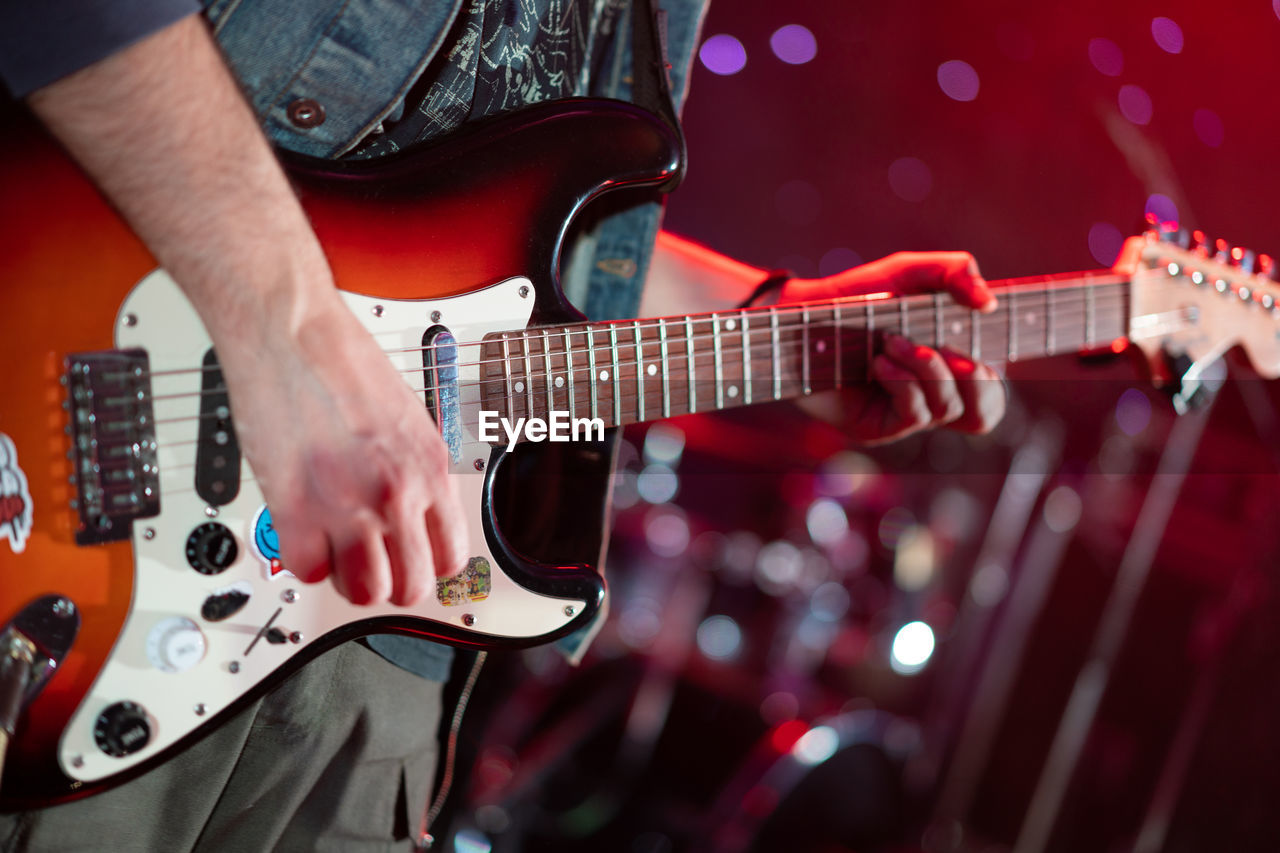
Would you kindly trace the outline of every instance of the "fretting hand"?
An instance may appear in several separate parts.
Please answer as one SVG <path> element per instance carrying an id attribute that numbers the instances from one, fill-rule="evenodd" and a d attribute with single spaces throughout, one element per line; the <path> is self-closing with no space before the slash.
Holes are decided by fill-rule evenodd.
<path id="1" fill-rule="evenodd" d="M 813 414 L 842 425 L 856 441 L 871 444 L 895 440 L 924 429 L 943 426 L 969 433 L 986 433 L 1003 417 L 1007 398 L 1002 381 L 992 369 L 952 350 L 927 348 L 896 335 L 885 335 L 881 352 L 872 360 L 871 377 L 876 382 L 847 389 L 838 395 L 821 395 L 801 403 Z M 995 298 L 980 275 L 975 259 L 967 252 L 900 252 L 823 279 L 793 279 L 783 289 L 779 302 L 800 302 L 882 292 L 905 295 L 944 291 L 959 304 L 985 312 L 995 310 Z"/>

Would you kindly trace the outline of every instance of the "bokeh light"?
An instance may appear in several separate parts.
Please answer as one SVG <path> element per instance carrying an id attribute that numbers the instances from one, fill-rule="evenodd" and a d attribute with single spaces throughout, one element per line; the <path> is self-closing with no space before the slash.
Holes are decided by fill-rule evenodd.
<path id="1" fill-rule="evenodd" d="M 929 625 L 921 621 L 913 621 L 902 626 L 896 633 L 891 647 L 890 664 L 892 669 L 900 674 L 913 674 L 923 669 L 932 655 L 935 647 L 935 640 L 933 632 Z"/>
<path id="2" fill-rule="evenodd" d="M 1206 108 L 1196 109 L 1193 115 L 1193 127 L 1198 138 L 1207 146 L 1216 148 L 1222 144 L 1225 138 L 1225 129 L 1221 118 L 1212 110 Z M 1280 0 L 1275 1 L 1280 4 Z"/>
<path id="3" fill-rule="evenodd" d="M 1130 388 L 1124 391 L 1118 401 L 1115 410 L 1115 418 L 1118 426 L 1126 435 L 1134 436 L 1141 432 L 1149 425 L 1152 411 L 1150 400 L 1144 393 L 1137 389 Z"/>
<path id="4" fill-rule="evenodd" d="M 920 202 L 927 198 L 932 190 L 933 180 L 931 170 L 923 161 L 914 157 L 904 157 L 896 160 L 889 167 L 888 178 L 891 189 L 899 198 L 909 202 Z"/>
<path id="5" fill-rule="evenodd" d="M 801 764 L 812 766 L 822 763 L 832 757 L 839 747 L 839 736 L 835 730 L 827 726 L 820 725 L 813 728 L 798 739 L 792 749 L 792 755 Z"/>
<path id="6" fill-rule="evenodd" d="M 717 34 L 706 39 L 699 50 L 699 58 L 707 69 L 713 73 L 723 76 L 735 74 L 744 69 L 747 59 L 745 48 L 737 38 L 726 34 Z"/>
<path id="7" fill-rule="evenodd" d="M 832 498 L 819 498 L 806 511 L 806 524 L 810 537 L 815 544 L 826 546 L 835 545 L 849 533 L 848 519 L 842 506 Z"/>
<path id="8" fill-rule="evenodd" d="M 696 642 L 703 655 L 713 660 L 729 660 L 737 656 L 741 648 L 742 632 L 736 621 L 727 615 L 713 615 L 704 620 L 696 630 Z"/>
<path id="9" fill-rule="evenodd" d="M 937 80 L 940 87 L 946 95 L 954 100 L 964 102 L 972 101 L 977 97 L 980 87 L 978 74 L 972 66 L 961 60 L 950 60 L 941 64 L 937 71 Z"/>
<path id="10" fill-rule="evenodd" d="M 1083 507 L 1080 496 L 1073 488 L 1064 484 L 1055 488 L 1046 499 L 1043 511 L 1043 515 L 1046 525 L 1055 533 L 1064 534 L 1074 528 L 1081 518 Z"/>
<path id="11" fill-rule="evenodd" d="M 1160 16 L 1153 19 L 1151 25 L 1152 36 L 1158 46 L 1163 50 L 1171 54 L 1179 54 L 1184 46 L 1184 37 L 1180 26 L 1174 21 L 1167 17 Z"/>
<path id="12" fill-rule="evenodd" d="M 1127 84 L 1121 87 L 1118 97 L 1118 103 L 1122 115 L 1132 123 L 1145 126 L 1150 122 L 1153 114 L 1153 106 L 1150 96 L 1139 86 L 1132 84 Z"/>
<path id="13" fill-rule="evenodd" d="M 775 31 L 770 39 L 770 46 L 776 57 L 787 64 L 800 65 L 809 62 L 816 56 L 817 48 L 816 40 L 812 32 L 802 25 L 793 24 L 784 26 Z"/>
<path id="14" fill-rule="evenodd" d="M 1124 241 L 1124 236 L 1118 228 L 1110 223 L 1101 222 L 1091 225 L 1088 236 L 1088 246 L 1091 254 L 1098 263 L 1107 266 L 1113 264 L 1119 255 Z"/>
<path id="15" fill-rule="evenodd" d="M 1147 198 L 1144 210 L 1145 214 L 1153 214 L 1159 222 L 1178 222 L 1180 218 L 1177 206 L 1167 195 L 1155 193 Z"/>
<path id="16" fill-rule="evenodd" d="M 678 491 L 679 482 L 677 474 L 665 465 L 656 463 L 647 466 L 642 470 L 637 479 L 636 484 L 637 491 L 642 499 L 652 504 L 663 504 L 673 499 Z"/>
<path id="17" fill-rule="evenodd" d="M 828 276 L 836 274 L 860 265 L 864 262 L 861 256 L 856 252 L 848 248 L 838 247 L 828 251 L 820 258 L 818 267 L 820 276 Z"/>
<path id="18" fill-rule="evenodd" d="M 1124 64 L 1122 51 L 1116 43 L 1107 38 L 1092 38 L 1088 45 L 1088 56 L 1095 69 L 1105 75 L 1115 77 L 1120 75 L 1123 71 Z"/>

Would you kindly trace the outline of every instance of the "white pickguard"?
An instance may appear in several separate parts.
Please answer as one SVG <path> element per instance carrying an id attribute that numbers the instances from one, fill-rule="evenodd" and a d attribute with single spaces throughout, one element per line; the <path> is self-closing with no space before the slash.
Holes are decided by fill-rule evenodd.
<path id="1" fill-rule="evenodd" d="M 194 310 L 169 276 L 158 270 L 139 283 L 122 307 L 116 324 L 118 348 L 142 347 L 149 353 L 160 470 L 161 515 L 134 522 L 135 586 L 131 610 L 112 654 L 61 737 L 60 758 L 63 771 L 75 780 L 92 781 L 123 771 L 175 743 L 237 699 L 312 642 L 341 625 L 379 615 L 404 613 L 496 637 L 538 637 L 557 631 L 583 610 L 587 602 L 540 596 L 516 584 L 497 567 L 479 524 L 484 475 L 476 470 L 475 460 L 489 461 L 490 447 L 475 436 L 476 418 L 462 416 L 462 458 L 453 468 L 463 506 L 470 511 L 471 556 L 489 560 L 492 588 L 487 598 L 447 606 L 435 597 L 412 609 L 385 605 L 358 608 L 340 596 L 329 582 L 307 586 L 286 572 L 273 578 L 253 547 L 253 523 L 264 502 L 248 465 L 242 462 L 240 494 L 213 515 L 193 487 L 201 376 L 198 368 L 211 343 Z M 533 308 L 533 288 L 526 278 L 514 278 L 470 294 L 434 301 L 395 301 L 343 293 L 344 300 L 410 382 L 422 387 L 422 337 L 436 323 L 446 326 L 458 342 L 458 379 L 463 413 L 479 409 L 480 340 L 489 333 L 526 328 Z M 110 757 L 96 746 L 92 729 L 103 708 L 125 700 L 145 707 L 152 734 L 146 748 L 125 757 Z M 147 654 L 148 635 L 161 623 L 171 624 L 176 616 L 192 620 L 203 634 L 205 649 L 197 664 L 181 672 L 158 669 Z M 225 525 L 236 536 L 239 554 L 229 569 L 211 577 L 192 570 L 184 555 L 190 531 L 212 520 Z M 252 590 L 248 604 L 225 621 L 207 622 L 199 614 L 207 597 L 232 585 Z M 261 637 L 248 654 L 244 653 L 279 608 L 273 625 L 288 634 L 299 631 L 302 641 L 271 644 Z"/>

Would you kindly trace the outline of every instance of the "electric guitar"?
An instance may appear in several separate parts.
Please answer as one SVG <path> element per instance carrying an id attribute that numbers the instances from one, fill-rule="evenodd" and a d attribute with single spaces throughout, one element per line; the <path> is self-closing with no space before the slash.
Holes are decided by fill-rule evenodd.
<path id="1" fill-rule="evenodd" d="M 555 273 L 567 225 L 588 201 L 611 189 L 660 186 L 679 170 L 680 142 L 666 125 L 638 108 L 614 102 L 566 101 L 488 121 L 423 150 L 372 162 L 294 162 L 293 174 L 348 305 L 431 410 L 449 450 L 461 497 L 471 513 L 470 564 L 421 607 L 353 607 L 328 584 L 302 585 L 281 562 L 269 510 L 239 450 L 226 390 L 207 334 L 180 290 L 61 151 L 36 132 L 9 134 L 0 158 L 0 528 L 0 722 L 14 727 L 0 791 L 0 807 L 10 809 L 85 796 L 127 780 L 172 754 L 325 649 L 358 635 L 392 630 L 478 648 L 542 643 L 584 626 L 599 610 L 605 587 L 592 566 L 537 564 L 513 547 L 494 513 L 494 477 L 508 455 L 505 432 L 481 429 L 482 417 L 614 427 L 658 418 L 770 402 L 863 382 L 883 331 L 998 363 L 1130 343 L 1182 357 L 1184 383 L 1237 343 L 1266 377 L 1280 374 L 1280 288 L 1250 269 L 1250 256 L 1149 237 L 1138 273 L 1106 271 L 995 283 L 1001 308 L 984 316 L 936 296 L 875 295 L 818 303 L 610 323 L 588 322 L 564 300 Z"/>

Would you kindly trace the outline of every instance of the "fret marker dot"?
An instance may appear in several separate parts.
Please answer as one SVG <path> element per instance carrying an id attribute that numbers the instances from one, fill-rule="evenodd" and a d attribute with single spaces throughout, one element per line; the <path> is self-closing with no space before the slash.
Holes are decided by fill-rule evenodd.
<path id="1" fill-rule="evenodd" d="M 608 381 L 609 377 L 609 372 L 606 370 L 600 370 L 599 377 L 600 381 Z"/>
<path id="2" fill-rule="evenodd" d="M 556 376 L 554 381 L 555 387 L 560 388 L 564 386 L 565 382 L 564 378 L 560 376 Z"/>
<path id="3" fill-rule="evenodd" d="M 514 386 L 514 390 L 518 393 L 523 392 L 525 387 L 523 381 L 517 381 Z"/>
<path id="4" fill-rule="evenodd" d="M 657 372 L 656 364 L 649 364 L 645 372 L 650 376 L 655 376 Z"/>
<path id="5" fill-rule="evenodd" d="M 736 398 L 738 394 L 738 387 L 735 385 L 730 385 L 727 389 L 727 393 L 730 398 Z"/>
<path id="6" fill-rule="evenodd" d="M 1027 325 L 1031 326 L 1035 325 L 1036 321 L 1036 316 L 1034 312 L 1028 312 L 1025 317 L 1025 321 Z"/>
<path id="7" fill-rule="evenodd" d="M 730 331 L 734 331 L 736 328 L 736 320 L 730 319 L 725 322 L 725 326 L 726 330 Z"/>
<path id="8" fill-rule="evenodd" d="M 818 353 L 825 353 L 827 346 L 825 340 L 818 340 L 816 343 L 815 348 Z"/>
<path id="9" fill-rule="evenodd" d="M 951 323 L 951 333 L 955 335 L 960 335 L 963 331 L 963 324 L 958 320 Z"/>

